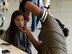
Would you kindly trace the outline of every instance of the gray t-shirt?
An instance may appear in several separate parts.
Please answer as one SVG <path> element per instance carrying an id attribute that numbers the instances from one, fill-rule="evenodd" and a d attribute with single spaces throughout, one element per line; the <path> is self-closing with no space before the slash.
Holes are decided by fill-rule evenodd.
<path id="1" fill-rule="evenodd" d="M 41 22 L 42 22 L 42 28 L 38 38 L 39 38 L 39 39 L 43 48 L 41 49 L 41 52 L 39 54 L 67 54 L 67 49 L 66 49 L 67 46 L 66 46 L 66 39 L 62 31 L 61 27 L 59 26 L 58 22 L 54 19 L 55 18 L 49 15 L 49 14 L 46 15 L 46 19 L 44 15 L 45 20 L 43 21 L 42 19 Z M 42 12 L 41 12 L 42 13 Z M 43 14 L 42 15 L 43 15 Z M 41 19 L 41 18 L 40 18 Z"/>

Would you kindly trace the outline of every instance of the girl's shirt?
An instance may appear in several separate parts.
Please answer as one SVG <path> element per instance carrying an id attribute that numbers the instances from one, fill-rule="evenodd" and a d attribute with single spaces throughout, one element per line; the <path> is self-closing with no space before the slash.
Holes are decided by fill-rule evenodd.
<path id="1" fill-rule="evenodd" d="M 31 44 L 26 34 L 26 33 L 23 32 L 19 30 L 16 35 L 17 39 L 18 45 L 17 47 L 27 52 L 27 53 L 31 53 L 31 48 L 30 50 Z"/>

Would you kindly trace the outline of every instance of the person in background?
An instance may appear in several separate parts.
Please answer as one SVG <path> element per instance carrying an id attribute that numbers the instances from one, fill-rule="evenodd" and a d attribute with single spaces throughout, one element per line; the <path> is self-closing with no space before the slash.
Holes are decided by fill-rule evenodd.
<path id="1" fill-rule="evenodd" d="M 5 33 L 1 36 L 1 40 L 2 39 L 6 41 L 11 44 L 12 44 L 22 50 L 28 53 L 28 54 L 32 54 L 31 49 L 31 43 L 28 38 L 26 33 L 21 31 L 19 28 L 19 27 L 23 28 L 21 27 L 25 26 L 25 21 L 26 23 L 25 18 L 25 16 L 23 12 L 19 10 L 15 10 L 17 11 L 14 11 L 11 17 L 11 22 L 9 27 Z"/>
<path id="2" fill-rule="evenodd" d="M 27 10 L 28 10 L 37 16 L 38 16 L 39 20 L 41 21 L 42 27 L 42 28 L 38 37 L 39 41 L 39 42 L 36 40 L 29 29 L 25 27 L 21 28 L 20 26 L 20 29 L 28 35 L 28 37 L 38 52 L 38 54 L 68 54 L 67 50 L 66 39 L 65 35 L 64 34 L 63 30 L 56 20 L 55 19 L 55 18 L 48 13 L 49 12 L 45 10 L 43 11 L 37 6 L 32 3 L 33 2 L 28 1 L 24 1 L 24 9 Z M 23 30 L 23 28 L 24 28 L 24 29 Z M 68 32 L 67 33 L 68 35 Z"/>
<path id="3" fill-rule="evenodd" d="M 8 7 L 9 5 L 7 0 L 2 0 L 3 2 L 3 9 L 1 9 L 5 12 L 6 11 L 7 12 L 8 11 Z"/>
<path id="4" fill-rule="evenodd" d="M 39 20 L 37 17 L 37 15 L 36 17 L 33 13 L 32 15 L 33 19 L 32 17 L 32 23 L 31 27 L 32 31 L 35 31 L 38 24 Z M 32 2 L 43 10 L 44 10 L 44 7 L 43 0 L 32 0 Z"/>
<path id="5" fill-rule="evenodd" d="M 37 15 L 36 17 L 33 13 L 32 15 L 32 22 L 31 27 L 31 31 L 35 32 L 36 28 L 37 20 Z M 30 0 L 36 5 L 38 5 L 38 0 Z"/>
<path id="6" fill-rule="evenodd" d="M 26 1 L 26 0 L 19 0 L 20 5 L 19 5 L 19 10 L 21 10 L 25 14 L 25 17 L 26 17 L 26 22 L 28 22 L 30 18 L 29 18 L 30 14 L 29 11 L 26 11 L 24 10 L 24 6 L 23 5 L 24 5 L 24 1 Z M 27 24 L 27 23 L 26 24 Z"/>

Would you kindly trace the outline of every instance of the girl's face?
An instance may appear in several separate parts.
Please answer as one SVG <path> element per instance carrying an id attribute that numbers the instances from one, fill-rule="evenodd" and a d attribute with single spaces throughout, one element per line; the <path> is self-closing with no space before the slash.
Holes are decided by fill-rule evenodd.
<path id="1" fill-rule="evenodd" d="M 19 16 L 16 16 L 15 20 L 14 20 L 17 27 L 18 27 L 22 28 L 24 25 L 24 17 L 21 15 L 17 15 Z"/>

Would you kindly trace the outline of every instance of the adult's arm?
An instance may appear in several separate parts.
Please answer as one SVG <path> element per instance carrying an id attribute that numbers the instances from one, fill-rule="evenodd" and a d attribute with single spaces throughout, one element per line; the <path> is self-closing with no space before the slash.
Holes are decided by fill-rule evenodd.
<path id="1" fill-rule="evenodd" d="M 24 27 L 24 29 L 20 28 L 22 31 L 26 33 L 29 39 L 37 51 L 40 52 L 41 48 L 41 44 L 36 40 L 29 29 Z"/>
<path id="2" fill-rule="evenodd" d="M 43 12 L 42 11 L 40 8 L 31 2 L 30 1 L 26 1 L 25 6 L 24 4 L 25 8 L 24 6 L 25 10 L 28 10 L 32 13 L 39 17 L 42 17 Z M 27 32 L 28 37 L 32 43 L 33 45 L 36 49 L 36 50 L 40 52 L 40 51 L 42 47 L 40 43 L 35 39 L 31 32 L 31 30 L 30 32 L 27 28 L 26 30 L 27 30 L 26 34 Z"/>
<path id="3" fill-rule="evenodd" d="M 24 7 L 24 9 L 28 10 L 35 15 L 39 17 L 37 18 L 39 18 L 41 22 L 44 22 L 48 13 L 48 12 L 44 10 L 44 11 L 39 8 L 41 7 L 36 6 L 36 5 L 29 1 L 26 1 Z"/>
<path id="4" fill-rule="evenodd" d="M 25 5 L 25 9 L 29 10 L 31 12 L 37 16 L 39 17 L 41 14 L 41 9 L 37 6 L 31 2 L 30 1 L 26 1 Z"/>

